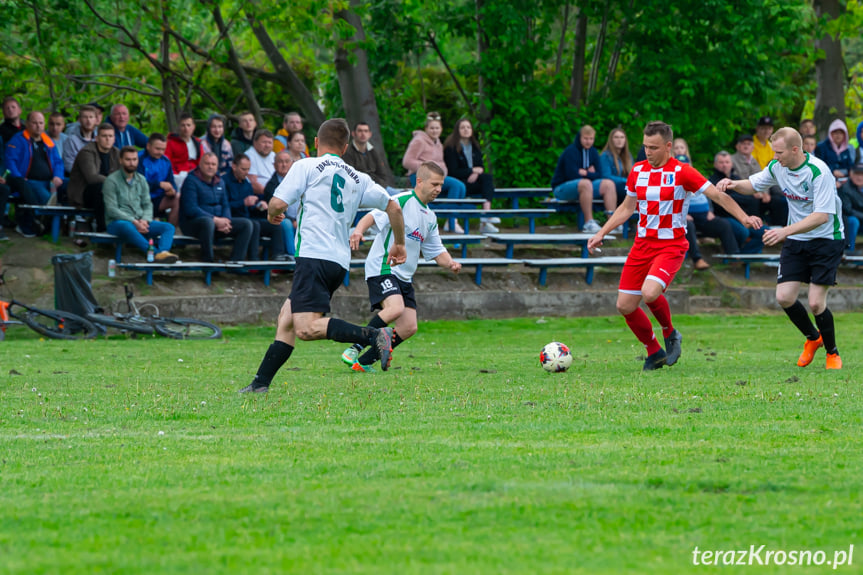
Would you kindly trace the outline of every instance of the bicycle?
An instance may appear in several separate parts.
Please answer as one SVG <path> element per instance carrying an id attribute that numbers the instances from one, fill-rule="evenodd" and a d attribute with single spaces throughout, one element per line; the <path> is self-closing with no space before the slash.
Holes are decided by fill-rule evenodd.
<path id="1" fill-rule="evenodd" d="M 8 326 L 15 325 L 26 325 L 41 335 L 54 339 L 74 340 L 94 338 L 101 333 L 100 329 L 90 321 L 76 314 L 60 310 L 47 310 L 27 305 L 14 299 L 6 300 L 0 299 L 0 340 L 5 339 L 5 333 Z M 5 269 L 0 275 L 0 285 L 5 285 Z"/>
<path id="2" fill-rule="evenodd" d="M 115 328 L 132 334 L 151 335 L 155 334 L 174 339 L 218 339 L 222 337 L 221 329 L 214 324 L 206 321 L 189 318 L 177 318 L 161 317 L 157 306 L 149 302 L 139 307 L 133 300 L 134 295 L 131 288 L 128 284 L 124 286 L 126 300 L 127 312 L 110 314 L 98 313 L 87 313 L 87 318 L 91 321 L 102 326 Z"/>

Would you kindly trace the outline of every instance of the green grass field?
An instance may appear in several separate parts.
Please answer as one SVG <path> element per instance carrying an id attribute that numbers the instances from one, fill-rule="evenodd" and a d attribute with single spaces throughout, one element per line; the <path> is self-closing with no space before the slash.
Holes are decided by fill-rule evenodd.
<path id="1" fill-rule="evenodd" d="M 863 400 L 859 375 L 863 313 L 836 317 L 844 371 L 825 372 L 823 349 L 809 369 L 795 367 L 803 339 L 783 315 L 676 317 L 684 338 L 684 355 L 678 366 L 644 374 L 640 371 L 642 351 L 620 317 L 424 323 L 417 336 L 396 350 L 393 371 L 355 375 L 338 361 L 343 344 L 303 341 L 266 396 L 237 396 L 236 390 L 247 384 L 273 334 L 272 328 L 228 328 L 223 342 L 115 339 L 84 342 L 39 341 L 24 328 L 10 329 L 0 347 L 0 573 L 394 573 L 592 574 L 705 573 L 823 573 L 833 566 L 693 566 L 693 550 L 768 549 L 825 551 L 827 560 L 860 541 Z M 568 373 L 548 375 L 538 365 L 539 349 L 553 339 L 574 347 L 575 362 Z M 837 572 L 861 572 L 863 550 Z"/>

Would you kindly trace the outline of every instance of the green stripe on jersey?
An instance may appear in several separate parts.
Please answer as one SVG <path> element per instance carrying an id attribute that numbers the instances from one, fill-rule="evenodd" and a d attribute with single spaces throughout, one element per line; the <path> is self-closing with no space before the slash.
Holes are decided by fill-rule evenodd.
<path id="1" fill-rule="evenodd" d="M 383 254 L 381 263 L 380 274 L 378 275 L 384 275 L 391 274 L 391 266 L 387 263 L 389 250 L 390 242 L 392 238 L 392 229 L 389 227 L 386 237 L 384 241 L 383 250 Z"/>
<path id="2" fill-rule="evenodd" d="M 774 180 L 776 179 L 775 175 L 773 171 L 773 166 L 778 162 L 774 159 L 769 162 L 767 168 Z"/>
<path id="3" fill-rule="evenodd" d="M 839 215 L 833 213 L 833 239 L 838 240 L 843 239 L 842 234 L 840 229 L 841 221 Z"/>
<path id="4" fill-rule="evenodd" d="M 301 200 L 300 205 L 298 212 L 297 231 L 295 253 L 298 257 L 299 256 L 302 239 L 302 232 L 301 234 L 302 227 L 302 223 L 304 212 L 304 206 Z"/>

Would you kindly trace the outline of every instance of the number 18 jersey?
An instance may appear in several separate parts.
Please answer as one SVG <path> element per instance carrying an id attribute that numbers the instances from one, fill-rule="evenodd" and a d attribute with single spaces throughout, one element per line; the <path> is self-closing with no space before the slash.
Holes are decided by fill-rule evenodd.
<path id="1" fill-rule="evenodd" d="M 333 261 L 348 271 L 350 264 L 349 230 L 360 207 L 386 210 L 390 197 L 385 190 L 365 174 L 344 163 L 338 156 L 328 154 L 317 158 L 305 158 L 295 162 L 273 195 L 291 205 L 299 201 L 296 241 L 296 257 Z"/>

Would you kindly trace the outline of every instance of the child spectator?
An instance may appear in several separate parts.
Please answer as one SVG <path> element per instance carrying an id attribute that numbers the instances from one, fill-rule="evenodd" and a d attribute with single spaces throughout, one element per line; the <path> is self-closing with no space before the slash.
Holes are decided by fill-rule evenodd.
<path id="1" fill-rule="evenodd" d="M 209 152 L 215 153 L 219 159 L 219 175 L 223 177 L 231 170 L 231 166 L 234 156 L 230 141 L 224 137 L 225 131 L 225 117 L 218 114 L 211 114 L 207 122 L 206 134 L 201 140 L 202 149 L 204 153 Z"/>

